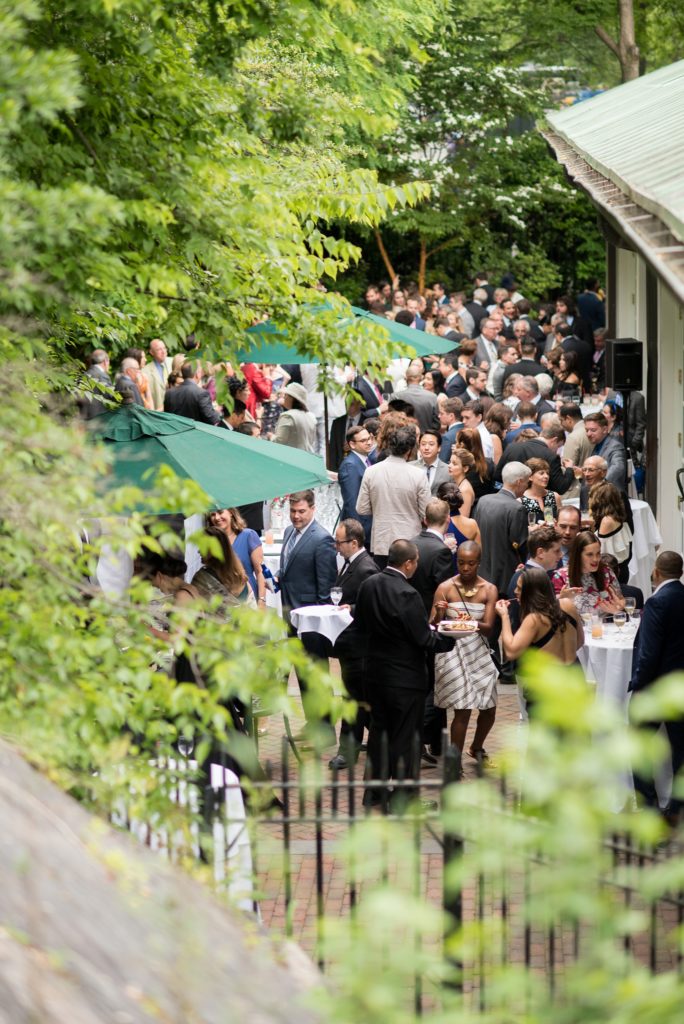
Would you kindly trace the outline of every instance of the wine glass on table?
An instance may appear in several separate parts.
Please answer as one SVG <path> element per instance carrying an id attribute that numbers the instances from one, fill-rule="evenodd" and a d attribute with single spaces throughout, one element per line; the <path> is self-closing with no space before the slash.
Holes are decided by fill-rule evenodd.
<path id="1" fill-rule="evenodd" d="M 625 611 L 631 620 L 632 619 L 636 610 L 636 598 L 632 597 L 627 597 L 625 600 Z"/>
<path id="2" fill-rule="evenodd" d="M 334 605 L 338 606 L 341 600 L 342 596 L 342 587 L 333 587 L 330 592 L 331 600 Z"/>
<path id="3" fill-rule="evenodd" d="M 625 625 L 627 620 L 627 616 L 626 611 L 622 610 L 623 611 L 616 611 L 613 616 L 613 620 L 619 631 L 621 631 Z"/>

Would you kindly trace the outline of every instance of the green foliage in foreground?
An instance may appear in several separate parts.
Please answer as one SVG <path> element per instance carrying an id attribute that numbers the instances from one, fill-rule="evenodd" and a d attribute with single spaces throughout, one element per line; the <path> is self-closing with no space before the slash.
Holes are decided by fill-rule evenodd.
<path id="1" fill-rule="evenodd" d="M 651 850 L 666 834 L 656 815 L 611 812 L 618 773 L 633 759 L 644 762 L 662 757 L 663 746 L 628 732 L 618 709 L 600 705 L 578 672 L 562 669 L 540 654 L 528 659 L 525 672 L 537 699 L 537 719 L 523 735 L 513 733 L 498 770 L 485 780 L 454 785 L 447 790 L 442 822 L 444 831 L 465 841 L 462 852 L 451 861 L 446 874 L 447 892 L 461 893 L 466 910 L 461 930 L 415 888 L 416 822 L 376 818 L 356 827 L 346 843 L 346 855 L 364 894 L 352 923 L 337 919 L 325 922 L 326 951 L 331 963 L 329 986 L 316 997 L 326 1020 L 408 1024 L 417 1019 L 412 1005 L 414 976 L 421 975 L 428 1008 L 421 1019 L 437 1024 L 456 1022 L 598 1024 L 676 1024 L 684 1001 L 684 979 L 676 971 L 677 952 L 684 952 L 684 933 L 670 917 L 670 934 L 660 933 L 659 949 L 667 950 L 672 969 L 653 977 L 643 945 L 640 959 L 625 951 L 624 938 L 643 936 L 648 927 L 650 900 L 684 890 L 684 858 L 674 856 L 657 864 L 615 863 L 603 840 L 618 832 L 636 848 Z M 635 710 L 640 719 L 662 712 L 684 714 L 684 677 L 663 680 Z M 541 970 L 538 949 L 544 947 L 552 925 L 556 930 L 556 973 L 552 989 L 548 967 Z M 537 969 L 528 972 L 521 961 L 525 926 L 530 928 Z M 496 898 L 479 921 L 473 908 L 479 888 Z M 484 1009 L 479 1009 L 478 979 L 482 963 L 487 964 Z M 634 890 L 628 907 L 620 896 L 622 884 Z M 508 916 L 504 922 L 497 901 L 506 893 Z M 502 799 L 498 775 L 505 775 L 509 799 Z M 579 957 L 571 956 L 576 927 L 580 934 Z M 444 956 L 442 937 L 448 932 Z"/>
<path id="2" fill-rule="evenodd" d="M 166 673 L 172 665 L 171 647 L 150 634 L 149 626 L 157 624 L 150 603 L 152 587 L 140 582 L 121 598 L 108 597 L 90 584 L 98 553 L 105 543 L 134 555 L 145 549 L 177 548 L 176 536 L 140 515 L 116 519 L 117 496 L 124 509 L 132 495 L 116 494 L 108 534 L 84 545 L 80 533 L 97 504 L 96 481 L 106 469 L 106 453 L 93 446 L 79 427 L 64 426 L 43 411 L 34 392 L 46 384 L 31 366 L 7 368 L 0 384 L 0 453 L 4 476 L 0 502 L 0 557 L 4 580 L 0 590 L 0 730 L 51 776 L 102 814 L 125 803 L 131 815 L 188 832 L 193 814 L 176 806 L 171 785 L 162 785 L 157 766 L 176 757 L 174 745 L 180 734 L 202 744 L 200 756 L 213 744 L 228 740 L 228 717 L 223 704 L 231 696 L 248 702 L 253 694 L 275 710 L 288 711 L 285 681 L 293 663 L 308 675 L 315 712 L 339 717 L 343 702 L 333 696 L 329 678 L 306 657 L 298 640 L 287 640 L 282 619 L 241 608 L 226 623 L 215 608 L 177 611 L 172 619 L 175 653 L 188 653 L 203 683 L 179 685 Z M 206 509 L 206 499 L 192 484 L 165 476 L 163 485 L 176 506 L 189 514 Z"/>

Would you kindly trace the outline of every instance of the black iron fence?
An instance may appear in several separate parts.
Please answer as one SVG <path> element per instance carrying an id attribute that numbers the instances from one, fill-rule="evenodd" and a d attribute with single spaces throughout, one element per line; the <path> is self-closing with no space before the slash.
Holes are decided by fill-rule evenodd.
<path id="1" fill-rule="evenodd" d="M 490 823 L 510 822 L 511 832 L 531 820 L 521 813 L 518 796 L 502 776 L 489 781 L 486 806 L 477 807 L 480 791 L 466 783 L 457 786 L 461 796 L 472 790 L 478 826 L 454 813 L 442 812 L 450 788 L 461 779 L 459 751 L 445 743 L 440 774 L 432 778 L 404 777 L 389 781 L 385 770 L 377 780 L 365 780 L 353 765 L 343 771 L 329 771 L 319 759 L 293 761 L 288 740 L 284 737 L 279 762 L 266 765 L 265 779 L 246 784 L 221 763 L 203 792 L 190 785 L 177 786 L 179 801 L 195 802 L 203 810 L 204 829 L 197 829 L 194 853 L 212 865 L 217 883 L 258 915 L 266 926 L 300 942 L 324 972 L 334 965 L 335 949 L 329 946 L 327 932 L 331 921 L 352 922 L 373 882 L 353 849 L 343 854 L 339 851 L 363 821 L 379 819 L 409 843 L 414 854 L 398 864 L 391 831 L 384 835 L 374 882 L 390 882 L 445 912 L 441 949 L 436 952 L 449 969 L 437 982 L 417 969 L 412 978 L 412 998 L 417 1015 L 437 998 L 440 985 L 481 1011 L 488 1009 L 490 985 L 502 971 L 513 965 L 527 972 L 553 996 L 567 971 L 587 953 L 595 923 L 550 907 L 547 920 L 537 904 L 544 901 L 555 863 L 540 849 L 511 847 L 511 855 L 488 867 L 486 858 L 472 857 L 471 871 L 455 885 L 449 875 L 477 851 L 485 851 Z M 643 880 L 652 868 L 682 859 L 684 847 L 674 839 L 655 848 L 638 845 L 627 835 L 606 835 L 596 876 L 582 881 L 588 897 L 609 900 L 614 915 L 631 914 L 631 920 L 614 940 L 627 965 L 637 962 L 653 973 L 682 969 L 684 895 L 676 884 L 671 891 L 649 891 Z M 367 799 L 371 791 L 379 798 L 372 806 Z M 468 943 L 458 937 L 470 933 Z"/>

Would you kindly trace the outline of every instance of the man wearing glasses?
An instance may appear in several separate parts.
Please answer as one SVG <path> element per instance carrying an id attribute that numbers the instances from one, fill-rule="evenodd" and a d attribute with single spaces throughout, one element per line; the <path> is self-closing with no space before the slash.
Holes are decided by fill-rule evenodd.
<path id="1" fill-rule="evenodd" d="M 350 519 L 357 520 L 363 526 L 366 548 L 370 545 L 372 522 L 372 516 L 357 514 L 356 505 L 363 476 L 366 470 L 372 463 L 369 457 L 374 443 L 373 435 L 362 425 L 350 427 L 345 437 L 350 452 L 340 465 L 338 473 L 338 481 L 343 501 L 340 516 L 341 520 Z"/>

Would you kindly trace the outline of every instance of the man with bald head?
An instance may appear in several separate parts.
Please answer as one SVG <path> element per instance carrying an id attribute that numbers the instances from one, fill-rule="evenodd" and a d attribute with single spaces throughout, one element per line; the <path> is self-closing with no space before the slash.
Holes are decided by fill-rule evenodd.
<path id="1" fill-rule="evenodd" d="M 440 423 L 438 402 L 435 394 L 424 389 L 420 385 L 424 372 L 422 365 L 418 366 L 416 361 L 412 361 L 405 373 L 405 377 L 407 385 L 406 389 L 391 397 L 400 398 L 408 402 L 413 406 L 416 418 L 419 424 L 421 434 L 426 431 L 433 430 L 439 431 Z"/>
<path id="2" fill-rule="evenodd" d="M 372 779 L 381 778 L 383 734 L 387 736 L 389 778 L 417 777 L 420 767 L 419 756 L 424 706 L 429 683 L 426 655 L 453 649 L 454 640 L 430 630 L 428 613 L 419 593 L 410 583 L 419 563 L 418 547 L 409 540 L 397 539 L 389 546 L 386 569 L 362 582 L 357 596 L 354 620 L 364 640 L 368 694 L 371 710 L 368 756 Z M 364 804 L 379 803 L 382 794 L 369 787 L 364 796 Z"/>
<path id="3" fill-rule="evenodd" d="M 684 586 L 681 581 L 684 565 L 681 554 L 671 551 L 663 551 L 657 557 L 652 575 L 654 593 L 645 603 L 634 646 L 630 690 L 636 692 L 646 689 L 662 677 L 671 673 L 684 671 Z M 664 723 L 670 750 L 674 780 L 684 764 L 684 715 L 668 720 L 639 723 L 639 728 L 654 732 Z M 658 803 L 653 774 L 640 769 L 634 773 L 635 789 L 644 803 L 657 810 Z M 674 795 L 664 813 L 670 824 L 676 824 L 681 814 L 682 800 Z"/>

